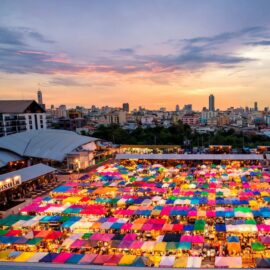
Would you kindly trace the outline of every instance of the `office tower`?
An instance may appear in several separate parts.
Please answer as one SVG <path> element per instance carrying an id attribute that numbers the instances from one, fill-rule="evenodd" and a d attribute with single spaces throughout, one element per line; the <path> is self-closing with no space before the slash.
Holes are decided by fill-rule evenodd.
<path id="1" fill-rule="evenodd" d="M 209 97 L 209 111 L 215 111 L 215 100 L 214 95 L 211 94 Z"/>
<path id="2" fill-rule="evenodd" d="M 180 111 L 180 108 L 178 104 L 176 106 L 176 110 L 175 108 L 176 112 L 178 112 Z"/>
<path id="3" fill-rule="evenodd" d="M 256 101 L 254 104 L 254 110 L 257 111 L 258 111 L 258 103 Z"/>
<path id="4" fill-rule="evenodd" d="M 45 104 L 43 102 L 43 98 L 41 90 L 38 90 L 37 93 L 37 98 L 38 102 L 37 103 L 45 109 Z"/>

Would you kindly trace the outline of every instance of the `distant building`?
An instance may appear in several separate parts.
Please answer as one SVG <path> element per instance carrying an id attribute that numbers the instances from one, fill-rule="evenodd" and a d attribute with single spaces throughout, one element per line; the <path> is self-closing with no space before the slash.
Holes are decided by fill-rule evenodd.
<path id="1" fill-rule="evenodd" d="M 190 113 L 192 112 L 192 104 L 186 104 L 183 109 L 185 111 L 183 112 Z"/>
<path id="2" fill-rule="evenodd" d="M 205 110 L 203 110 L 201 114 L 201 118 L 203 123 L 207 122 L 209 118 L 210 119 L 213 118 L 217 116 L 217 112 L 213 111 Z"/>
<path id="3" fill-rule="evenodd" d="M 47 117 L 45 109 L 39 104 L 33 100 L 0 100 L 0 136 L 4 136 L 15 133 L 32 130 L 47 129 Z"/>
<path id="4" fill-rule="evenodd" d="M 123 103 L 122 107 L 123 111 L 128 112 L 129 112 L 129 103 Z"/>
<path id="5" fill-rule="evenodd" d="M 254 110 L 257 111 L 258 111 L 258 103 L 256 101 L 254 104 Z"/>
<path id="6" fill-rule="evenodd" d="M 178 112 L 180 111 L 180 107 L 177 103 L 176 107 L 175 111 L 176 109 L 176 112 Z"/>
<path id="7" fill-rule="evenodd" d="M 113 124 L 122 125 L 126 123 L 127 121 L 127 112 L 126 112 L 122 110 L 116 110 L 102 115 L 97 119 L 99 124 L 105 125 L 109 125 Z"/>
<path id="8" fill-rule="evenodd" d="M 198 125 L 199 123 L 199 118 L 200 118 L 198 114 L 188 113 L 190 114 L 185 114 L 182 118 L 182 120 L 183 124 L 187 124 L 191 126 Z"/>
<path id="9" fill-rule="evenodd" d="M 66 105 L 60 105 L 58 109 L 58 113 L 59 117 L 67 117 L 67 110 Z"/>
<path id="10" fill-rule="evenodd" d="M 270 115 L 266 115 L 265 118 L 265 122 L 267 126 L 270 126 Z"/>
<path id="11" fill-rule="evenodd" d="M 209 97 L 209 111 L 215 111 L 215 99 L 214 95 L 211 94 Z"/>
<path id="12" fill-rule="evenodd" d="M 45 104 L 43 102 L 43 98 L 42 91 L 40 90 L 37 91 L 37 96 L 38 104 L 44 108 L 45 110 Z"/>

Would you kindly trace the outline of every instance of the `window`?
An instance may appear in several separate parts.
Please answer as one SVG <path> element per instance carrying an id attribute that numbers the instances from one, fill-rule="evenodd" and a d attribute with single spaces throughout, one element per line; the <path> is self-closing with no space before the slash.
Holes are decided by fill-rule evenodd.
<path id="1" fill-rule="evenodd" d="M 30 129 L 33 129 L 32 125 L 30 125 Z"/>

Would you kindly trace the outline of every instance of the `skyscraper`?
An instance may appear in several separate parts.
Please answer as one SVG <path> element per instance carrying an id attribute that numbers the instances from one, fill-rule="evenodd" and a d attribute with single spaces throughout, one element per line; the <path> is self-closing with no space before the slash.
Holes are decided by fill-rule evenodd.
<path id="1" fill-rule="evenodd" d="M 258 111 L 258 103 L 256 101 L 254 104 L 254 110 L 257 111 Z"/>
<path id="2" fill-rule="evenodd" d="M 38 103 L 41 107 L 42 105 L 42 107 L 45 111 L 45 104 L 43 102 L 43 98 L 41 90 L 38 90 L 37 93 L 37 97 Z"/>
<path id="3" fill-rule="evenodd" d="M 129 112 L 129 103 L 123 103 L 122 107 L 123 111 L 128 112 Z"/>
<path id="4" fill-rule="evenodd" d="M 178 104 L 176 106 L 176 112 L 179 112 L 180 110 L 180 108 Z"/>
<path id="5" fill-rule="evenodd" d="M 211 94 L 209 97 L 209 111 L 215 111 L 215 99 L 214 95 Z"/>
<path id="6" fill-rule="evenodd" d="M 41 90 L 38 90 L 37 93 L 37 98 L 38 102 L 40 105 L 43 104 L 43 99 Z"/>

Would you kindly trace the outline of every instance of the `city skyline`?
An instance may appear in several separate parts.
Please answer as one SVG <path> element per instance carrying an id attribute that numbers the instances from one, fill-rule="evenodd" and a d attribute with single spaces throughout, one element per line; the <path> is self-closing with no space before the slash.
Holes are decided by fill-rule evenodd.
<path id="1" fill-rule="evenodd" d="M 156 109 L 163 107 L 174 109 L 176 105 L 192 104 L 195 110 L 207 107 L 209 94 L 216 96 L 216 107 L 222 109 L 230 107 L 246 106 L 253 107 L 255 100 L 261 109 L 270 105 L 270 95 L 267 95 L 270 84 L 268 73 L 270 66 L 270 20 L 268 13 L 270 2 L 262 0 L 254 1 L 158 1 L 76 1 L 76 5 L 71 1 L 0 1 L 0 79 L 1 99 L 34 99 L 38 89 L 42 89 L 44 104 L 65 104 L 70 107 L 77 105 L 87 106 L 93 104 L 100 106 L 104 105 L 119 106 L 127 101 L 131 108 L 140 106 Z"/>

